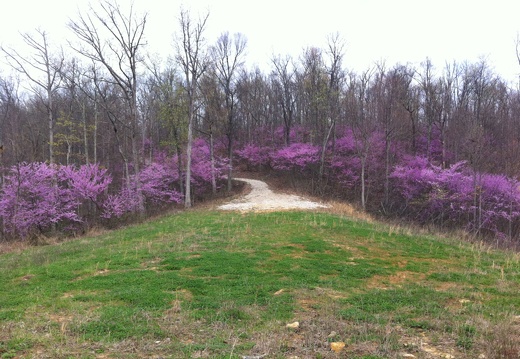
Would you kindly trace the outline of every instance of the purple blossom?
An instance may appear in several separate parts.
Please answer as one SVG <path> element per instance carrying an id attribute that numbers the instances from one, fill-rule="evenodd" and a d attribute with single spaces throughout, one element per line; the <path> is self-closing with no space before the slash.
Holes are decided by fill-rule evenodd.
<path id="1" fill-rule="evenodd" d="M 318 164 L 319 158 L 320 148 L 311 144 L 301 143 L 293 143 L 293 144 L 274 152 L 272 156 L 273 168 L 280 170 L 286 170 L 284 171 L 293 170 L 304 171 L 310 169 L 311 166 Z"/>
<path id="2" fill-rule="evenodd" d="M 78 209 L 83 202 L 88 201 L 97 202 L 99 196 L 107 187 L 111 180 L 106 174 L 106 170 L 102 170 L 96 165 L 86 165 L 77 169 L 71 166 L 65 166 L 49 165 L 45 163 L 22 163 L 11 168 L 5 178 L 0 198 L 0 215 L 3 219 L 5 228 L 8 233 L 17 234 L 23 237 L 27 237 L 37 230 L 42 231 L 49 228 L 53 224 L 58 224 L 65 221 L 78 223 L 84 220 L 80 215 Z"/>
<path id="3" fill-rule="evenodd" d="M 266 166 L 266 167 L 270 166 L 271 155 L 271 151 L 272 151 L 270 147 L 254 145 L 255 144 L 248 144 L 243 149 L 235 151 L 240 160 L 241 159 L 246 162 L 247 165 L 256 167 L 261 166 Z"/>

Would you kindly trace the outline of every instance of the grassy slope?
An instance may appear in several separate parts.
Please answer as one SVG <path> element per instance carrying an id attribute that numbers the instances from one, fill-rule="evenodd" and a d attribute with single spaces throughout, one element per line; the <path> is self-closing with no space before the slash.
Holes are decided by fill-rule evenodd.
<path id="1" fill-rule="evenodd" d="M 269 354 L 265 358 L 399 358 L 411 353 L 417 358 L 439 358 L 452 356 L 456 358 L 516 358 L 519 353 L 520 299 L 519 255 L 488 250 L 444 239 L 406 234 L 381 225 L 351 220 L 329 213 L 291 212 L 252 214 L 224 213 L 205 210 L 193 210 L 101 235 L 49 246 L 38 247 L 0 256 L 0 358 L 39 358 L 241 358 L 245 355 Z M 339 354 L 330 351 L 331 341 L 344 341 L 347 347 Z M 286 323 L 300 321 L 299 329 L 287 329 Z"/>

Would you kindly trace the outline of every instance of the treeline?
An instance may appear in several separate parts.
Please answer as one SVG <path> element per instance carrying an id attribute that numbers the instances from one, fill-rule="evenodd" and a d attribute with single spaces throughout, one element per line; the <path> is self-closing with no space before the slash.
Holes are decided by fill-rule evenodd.
<path id="1" fill-rule="evenodd" d="M 307 47 L 298 58 L 274 54 L 268 71 L 245 67 L 247 44 L 244 35 L 223 33 L 213 45 L 204 40 L 208 16 L 195 18 L 185 11 L 180 11 L 169 62 L 147 56 L 145 43 L 147 15 L 139 15 L 112 2 L 101 2 L 98 7 L 70 22 L 72 55 L 52 47 L 44 30 L 22 36 L 30 55 L 20 49 L 2 47 L 3 55 L 19 76 L 0 76 L 0 133 L 3 206 L 9 192 L 26 195 L 30 203 L 39 201 L 21 189 L 20 173 L 47 165 L 45 184 L 66 191 L 73 187 L 71 180 L 58 180 L 61 167 L 69 169 L 70 177 L 94 168 L 109 178 L 95 197 L 76 197 L 69 209 L 75 214 L 21 228 L 12 225 L 21 197 L 14 198 L 12 207 L 0 209 L 4 235 L 26 235 L 57 228 L 65 229 L 71 222 L 83 224 L 126 213 L 146 214 L 157 202 L 190 204 L 203 194 L 231 188 L 233 169 L 242 164 L 250 169 L 280 171 L 318 195 L 332 195 L 356 202 L 366 210 L 394 217 L 403 216 L 422 223 L 464 228 L 476 234 L 516 241 L 520 233 L 517 177 L 520 172 L 520 93 L 492 70 L 484 59 L 474 63 L 450 63 L 437 68 L 427 58 L 420 66 L 371 64 L 361 73 L 350 72 L 344 63 L 349 51 L 340 35 L 330 35 L 326 48 Z"/>

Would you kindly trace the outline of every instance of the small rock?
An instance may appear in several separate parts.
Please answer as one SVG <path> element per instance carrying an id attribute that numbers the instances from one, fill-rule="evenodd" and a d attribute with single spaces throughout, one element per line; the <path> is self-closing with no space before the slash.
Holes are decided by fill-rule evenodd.
<path id="1" fill-rule="evenodd" d="M 282 289 L 281 289 L 274 293 L 275 296 L 277 296 L 283 293 L 284 291 L 283 287 Z"/>
<path id="2" fill-rule="evenodd" d="M 481 354 L 477 357 L 480 359 L 486 359 L 487 358 L 485 354 Z"/>
<path id="3" fill-rule="evenodd" d="M 330 344 L 331 350 L 337 353 L 341 352 L 345 346 L 345 343 L 343 342 L 331 342 Z"/>
<path id="4" fill-rule="evenodd" d="M 471 300 L 465 299 L 461 299 L 460 298 L 459 303 L 464 304 L 471 302 L 469 301 Z"/>
<path id="5" fill-rule="evenodd" d="M 402 357 L 405 358 L 416 358 L 416 356 L 412 354 L 406 353 L 402 354 Z"/>
<path id="6" fill-rule="evenodd" d="M 294 329 L 298 329 L 300 324 L 298 321 L 296 321 L 292 323 L 288 323 L 286 326 L 287 328 Z"/>
<path id="7" fill-rule="evenodd" d="M 328 338 L 334 338 L 337 334 L 337 332 L 333 331 L 328 335 Z"/>
<path id="8" fill-rule="evenodd" d="M 448 359 L 454 359 L 455 357 L 453 355 L 449 354 L 445 354 L 443 357 L 443 358 Z"/>

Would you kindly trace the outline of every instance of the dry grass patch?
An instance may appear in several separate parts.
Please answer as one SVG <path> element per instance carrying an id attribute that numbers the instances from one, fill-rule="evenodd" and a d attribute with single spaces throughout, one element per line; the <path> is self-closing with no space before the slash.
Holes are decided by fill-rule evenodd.
<path id="1" fill-rule="evenodd" d="M 419 273 L 408 271 L 400 271 L 390 275 L 385 276 L 381 275 L 376 275 L 366 281 L 366 288 L 371 289 L 387 289 L 390 287 L 399 287 L 405 284 L 416 283 L 422 282 L 426 277 L 426 273 Z"/>

